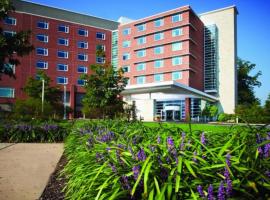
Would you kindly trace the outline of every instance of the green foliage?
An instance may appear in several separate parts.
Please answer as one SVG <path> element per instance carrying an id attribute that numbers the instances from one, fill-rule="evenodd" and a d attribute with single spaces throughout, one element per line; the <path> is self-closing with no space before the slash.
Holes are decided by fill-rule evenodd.
<path id="1" fill-rule="evenodd" d="M 207 103 L 205 107 L 202 112 L 202 116 L 214 117 L 217 116 L 218 112 L 218 107 L 216 105 L 212 105 L 208 103 Z"/>
<path id="2" fill-rule="evenodd" d="M 201 185 L 204 193 L 207 197 L 207 189 L 211 183 L 215 191 L 213 195 L 217 197 L 219 185 L 223 180 L 224 188 L 228 187 L 224 173 L 228 170 L 227 176 L 232 180 L 233 194 L 232 199 L 268 199 L 270 192 L 270 180 L 267 174 L 270 166 L 269 155 L 260 153 L 259 149 L 265 149 L 270 136 L 266 134 L 267 130 L 243 127 L 231 128 L 230 133 L 213 133 L 189 130 L 184 134 L 180 128 L 159 126 L 155 127 L 145 127 L 142 122 L 129 123 L 122 121 L 92 121 L 82 123 L 73 129 L 65 143 L 65 153 L 69 161 L 62 172 L 67 176 L 68 180 L 65 190 L 65 199 L 115 199 L 119 200 L 130 199 L 201 199 L 196 187 Z M 256 133 L 266 139 L 262 144 L 260 140 L 256 145 Z M 207 140 L 202 140 L 204 135 Z"/>
<path id="3" fill-rule="evenodd" d="M 231 121 L 235 122 L 236 117 L 235 114 L 233 114 L 221 113 L 220 115 L 219 113 L 218 120 L 218 121 L 223 122 L 227 122 Z"/>
<path id="4" fill-rule="evenodd" d="M 265 102 L 264 109 L 265 115 L 268 116 L 269 122 L 270 120 L 270 95 L 269 93 L 268 98 Z"/>

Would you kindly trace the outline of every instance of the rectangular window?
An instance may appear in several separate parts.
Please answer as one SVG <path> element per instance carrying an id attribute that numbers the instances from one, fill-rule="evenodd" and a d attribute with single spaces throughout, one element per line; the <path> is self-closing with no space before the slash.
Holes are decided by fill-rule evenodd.
<path id="1" fill-rule="evenodd" d="M 164 51 L 164 47 L 162 46 L 157 46 L 159 47 L 155 47 L 154 50 L 154 54 L 162 54 Z"/>
<path id="2" fill-rule="evenodd" d="M 82 86 L 86 85 L 85 84 L 85 80 L 81 79 L 78 79 L 77 81 L 77 85 Z"/>
<path id="3" fill-rule="evenodd" d="M 88 35 L 88 30 L 83 29 L 79 29 L 78 31 L 78 35 L 87 37 Z"/>
<path id="4" fill-rule="evenodd" d="M 58 28 L 59 33 L 60 32 L 69 33 L 69 26 L 63 25 L 59 25 Z"/>
<path id="5" fill-rule="evenodd" d="M 57 64 L 57 70 L 60 71 L 68 71 L 68 65 L 66 64 Z"/>
<path id="6" fill-rule="evenodd" d="M 105 40 L 105 33 L 99 32 L 97 32 L 96 35 L 96 39 Z"/>
<path id="7" fill-rule="evenodd" d="M 137 44 L 139 45 L 147 43 L 146 42 L 146 37 L 144 36 L 145 37 L 141 37 L 137 38 Z"/>
<path id="8" fill-rule="evenodd" d="M 122 58 L 124 59 L 122 60 L 129 60 L 130 58 L 130 53 L 124 53 Z"/>
<path id="9" fill-rule="evenodd" d="M 43 29 L 49 29 L 49 23 L 45 21 L 40 21 L 38 22 L 37 23 L 37 27 Z"/>
<path id="10" fill-rule="evenodd" d="M 136 54 L 138 58 L 141 57 L 145 57 L 146 55 L 146 50 L 140 50 L 136 52 Z"/>
<path id="11" fill-rule="evenodd" d="M 122 46 L 123 48 L 127 48 L 130 47 L 131 43 L 131 41 L 126 40 L 128 41 L 123 41 Z"/>
<path id="12" fill-rule="evenodd" d="M 48 36 L 46 35 L 40 34 L 39 33 L 36 37 L 38 41 L 48 43 Z"/>
<path id="13" fill-rule="evenodd" d="M 14 88 L 0 87 L 0 97 L 9 98 L 14 98 L 15 96 L 15 89 Z"/>
<path id="14" fill-rule="evenodd" d="M 8 37 L 12 37 L 17 33 L 14 31 L 3 31 L 4 36 Z"/>
<path id="15" fill-rule="evenodd" d="M 123 28 L 122 34 L 125 35 L 129 35 L 131 33 L 131 29 L 129 28 L 125 28 L 124 30 Z"/>
<path id="16" fill-rule="evenodd" d="M 154 80 L 155 82 L 159 82 L 163 81 L 163 74 L 154 74 Z"/>
<path id="17" fill-rule="evenodd" d="M 83 53 L 79 53 L 77 56 L 78 60 L 83 61 L 88 61 L 88 55 Z"/>
<path id="18" fill-rule="evenodd" d="M 82 41 L 78 41 L 77 45 L 78 47 L 79 48 L 88 49 L 88 42 Z"/>
<path id="19" fill-rule="evenodd" d="M 140 63 L 136 64 L 136 70 L 138 71 L 142 71 L 146 69 L 146 64 L 144 63 Z"/>
<path id="20" fill-rule="evenodd" d="M 57 77 L 57 84 L 68 84 L 68 78 L 66 77 L 61 76 Z"/>
<path id="21" fill-rule="evenodd" d="M 105 63 L 105 58 L 103 57 L 97 57 L 96 59 L 96 63 L 102 64 Z"/>
<path id="22" fill-rule="evenodd" d="M 141 24 L 136 26 L 137 28 L 138 33 L 139 32 L 147 30 L 146 29 L 146 24 Z"/>
<path id="23" fill-rule="evenodd" d="M 173 29 L 172 32 L 172 37 L 174 37 L 182 35 L 182 28 L 175 28 L 177 29 Z"/>
<path id="24" fill-rule="evenodd" d="M 175 14 L 177 15 L 172 15 L 172 22 L 175 22 L 182 21 L 182 14 Z"/>
<path id="25" fill-rule="evenodd" d="M 48 56 L 48 49 L 44 48 L 36 48 L 36 53 L 37 55 Z"/>
<path id="26" fill-rule="evenodd" d="M 77 72 L 80 73 L 85 73 L 86 75 L 87 71 L 87 67 L 85 66 L 78 66 L 77 68 Z"/>
<path id="27" fill-rule="evenodd" d="M 155 60 L 154 62 L 154 66 L 155 68 L 159 68 L 164 66 L 164 60 Z"/>
<path id="28" fill-rule="evenodd" d="M 154 25 L 155 27 L 159 27 L 164 25 L 164 20 L 162 19 L 158 19 L 154 21 Z"/>
<path id="29" fill-rule="evenodd" d="M 164 33 L 162 32 L 163 33 L 158 33 L 154 34 L 154 40 L 156 41 L 164 39 Z"/>
<path id="30" fill-rule="evenodd" d="M 58 38 L 58 44 L 61 45 L 68 46 L 69 44 L 69 40 L 64 38 Z"/>
<path id="31" fill-rule="evenodd" d="M 96 45 L 96 51 L 104 51 L 105 53 L 106 47 L 105 49 L 105 45 L 101 44 L 97 44 L 99 45 Z"/>
<path id="32" fill-rule="evenodd" d="M 14 25 L 16 25 L 16 19 L 12 17 L 6 17 L 4 20 L 5 24 Z"/>
<path id="33" fill-rule="evenodd" d="M 130 72 L 130 66 L 126 65 L 128 66 L 123 66 L 122 69 L 124 72 Z"/>
<path id="34" fill-rule="evenodd" d="M 68 52 L 66 51 L 59 51 L 57 52 L 58 58 L 63 58 L 67 59 L 68 57 Z"/>
<path id="35" fill-rule="evenodd" d="M 182 63 L 182 57 L 178 57 L 180 56 L 176 57 L 173 57 L 172 60 L 172 65 L 174 66 L 183 64 Z"/>
<path id="36" fill-rule="evenodd" d="M 38 61 L 36 64 L 36 68 L 41 69 L 48 69 L 48 62 L 42 61 Z"/>
<path id="37" fill-rule="evenodd" d="M 172 80 L 175 80 L 182 79 L 182 72 L 178 71 L 176 72 L 172 72 Z"/>
<path id="38" fill-rule="evenodd" d="M 136 79 L 137 84 L 144 84 L 146 81 L 146 77 L 144 76 L 138 76 Z"/>
<path id="39" fill-rule="evenodd" d="M 175 42 L 177 43 L 172 43 L 172 51 L 177 51 L 182 49 L 182 42 Z"/>

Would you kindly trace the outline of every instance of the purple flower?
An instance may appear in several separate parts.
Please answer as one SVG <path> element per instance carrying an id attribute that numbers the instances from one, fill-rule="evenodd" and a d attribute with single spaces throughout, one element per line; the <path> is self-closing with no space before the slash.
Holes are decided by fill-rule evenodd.
<path id="1" fill-rule="evenodd" d="M 206 145 L 206 141 L 205 134 L 206 133 L 202 132 L 200 140 L 203 145 Z"/>
<path id="2" fill-rule="evenodd" d="M 158 136 L 157 141 L 158 144 L 160 144 L 161 140 L 160 136 Z"/>
<path id="3" fill-rule="evenodd" d="M 270 171 L 266 171 L 265 174 L 267 176 L 270 178 Z"/>
<path id="4" fill-rule="evenodd" d="M 100 153 L 96 153 L 96 158 L 97 162 L 99 162 L 103 160 L 104 158 L 104 156 Z"/>
<path id="5" fill-rule="evenodd" d="M 231 155 L 228 153 L 226 156 L 226 163 L 229 168 L 231 166 L 231 162 L 230 161 Z"/>
<path id="6" fill-rule="evenodd" d="M 169 136 L 168 138 L 167 136 L 167 145 L 169 150 L 173 149 L 174 147 L 174 143 L 173 138 Z"/>
<path id="7" fill-rule="evenodd" d="M 154 152 L 156 148 L 154 147 L 156 146 L 150 145 L 149 144 L 149 149 L 150 147 L 151 152 Z"/>
<path id="8" fill-rule="evenodd" d="M 180 150 L 183 151 L 184 149 L 184 142 L 186 135 L 183 131 L 182 134 L 180 147 Z"/>
<path id="9" fill-rule="evenodd" d="M 222 181 L 221 181 L 218 191 L 218 200 L 225 200 L 225 189 Z"/>
<path id="10" fill-rule="evenodd" d="M 264 147 L 264 157 L 267 158 L 269 157 L 270 151 L 270 142 L 268 145 L 267 143 Z"/>
<path id="11" fill-rule="evenodd" d="M 227 185 L 226 190 L 226 194 L 229 198 L 231 196 L 232 192 L 232 182 L 229 178 L 226 182 Z"/>
<path id="12" fill-rule="evenodd" d="M 196 149 L 193 153 L 193 161 L 196 162 L 197 162 L 197 157 L 196 159 L 197 153 L 197 152 Z"/>
<path id="13" fill-rule="evenodd" d="M 117 149 L 116 152 L 116 156 L 117 160 L 121 166 L 122 164 L 123 166 L 123 162 L 120 158 L 120 150 Z"/>
<path id="14" fill-rule="evenodd" d="M 263 142 L 263 140 L 258 132 L 256 135 L 256 143 L 259 144 Z"/>
<path id="15" fill-rule="evenodd" d="M 208 200 L 214 200 L 214 190 L 212 184 L 210 184 L 208 188 L 208 197 L 207 195 Z"/>
<path id="16" fill-rule="evenodd" d="M 228 167 L 225 167 L 224 174 L 225 180 L 229 180 L 230 178 L 230 174 L 228 169 L 226 168 Z"/>
<path id="17" fill-rule="evenodd" d="M 137 180 L 140 173 L 140 166 L 135 166 L 132 168 L 134 179 Z"/>
<path id="18" fill-rule="evenodd" d="M 204 199 L 205 195 L 203 191 L 203 188 L 200 184 L 197 188 L 198 193 L 199 193 L 202 199 L 203 197 Z"/>
<path id="19" fill-rule="evenodd" d="M 114 173 L 117 173 L 117 170 L 114 164 L 110 163 L 107 165 L 109 165 Z"/>
<path id="20" fill-rule="evenodd" d="M 144 150 L 141 148 L 138 153 L 137 156 L 138 160 L 144 161 L 146 158 L 146 156 Z"/>
<path id="21" fill-rule="evenodd" d="M 121 176 L 120 182 L 121 182 L 123 189 L 127 190 L 131 190 L 131 187 L 129 183 L 128 178 L 127 176 Z"/>

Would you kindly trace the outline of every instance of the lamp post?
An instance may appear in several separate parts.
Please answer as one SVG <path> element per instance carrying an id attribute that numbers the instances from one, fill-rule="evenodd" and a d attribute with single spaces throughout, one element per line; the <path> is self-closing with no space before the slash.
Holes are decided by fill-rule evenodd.
<path id="1" fill-rule="evenodd" d="M 42 114 L 44 111 L 44 93 L 45 81 L 46 80 L 42 79 Z"/>
<path id="2" fill-rule="evenodd" d="M 64 85 L 64 97 L 63 101 L 64 107 L 64 115 L 63 119 L 66 120 L 66 85 Z"/>

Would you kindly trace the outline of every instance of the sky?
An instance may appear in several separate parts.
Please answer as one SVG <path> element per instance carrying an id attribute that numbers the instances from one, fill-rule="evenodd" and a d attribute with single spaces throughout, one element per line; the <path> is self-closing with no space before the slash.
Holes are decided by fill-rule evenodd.
<path id="1" fill-rule="evenodd" d="M 239 13 L 237 20 L 237 49 L 238 57 L 256 64 L 256 67 L 251 74 L 261 71 L 262 75 L 258 78 L 262 85 L 261 87 L 255 89 L 255 94 L 260 100 L 263 105 L 270 92 L 270 0 L 136 0 L 132 1 L 122 0 L 55 0 L 29 0 L 32 2 L 43 4 L 54 7 L 61 8 L 77 12 L 117 21 L 120 16 L 124 16 L 133 19 L 138 19 L 186 5 L 190 5 L 197 14 L 233 5 L 236 5 Z"/>

